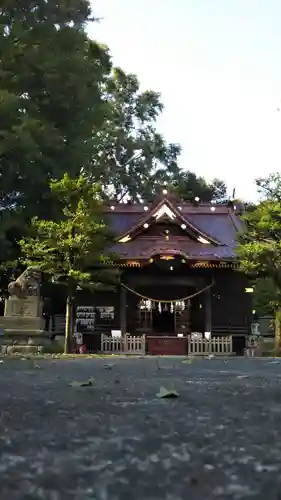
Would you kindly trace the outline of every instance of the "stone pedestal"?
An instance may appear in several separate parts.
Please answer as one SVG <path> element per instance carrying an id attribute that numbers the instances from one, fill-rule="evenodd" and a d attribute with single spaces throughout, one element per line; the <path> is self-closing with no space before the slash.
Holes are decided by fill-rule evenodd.
<path id="1" fill-rule="evenodd" d="M 12 296 L 6 300 L 4 317 L 0 317 L 0 327 L 2 334 L 0 337 L 0 349 L 3 352 L 37 352 L 47 344 L 50 343 L 50 333 L 45 331 L 45 322 L 42 316 L 42 305 L 39 296 L 32 296 L 25 299 Z"/>
<path id="2" fill-rule="evenodd" d="M 36 296 L 32 296 L 25 299 L 20 298 L 11 296 L 5 302 L 5 308 L 4 317 L 15 318 L 29 318 L 33 319 L 42 317 L 42 304 L 40 298 Z"/>

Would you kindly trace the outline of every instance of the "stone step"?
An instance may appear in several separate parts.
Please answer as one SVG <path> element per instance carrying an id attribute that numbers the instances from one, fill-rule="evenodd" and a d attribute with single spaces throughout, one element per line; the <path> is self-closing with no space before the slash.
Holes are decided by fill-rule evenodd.
<path id="1" fill-rule="evenodd" d="M 24 331 L 28 330 L 29 331 L 44 330 L 45 322 L 44 318 L 37 318 L 15 317 L 5 317 L 5 316 L 0 318 L 0 328 L 7 330 L 11 330 L 15 331 L 17 330 Z"/>

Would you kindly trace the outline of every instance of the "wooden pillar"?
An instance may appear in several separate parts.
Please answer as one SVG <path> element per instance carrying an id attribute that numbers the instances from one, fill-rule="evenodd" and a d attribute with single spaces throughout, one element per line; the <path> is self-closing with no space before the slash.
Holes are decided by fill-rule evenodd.
<path id="1" fill-rule="evenodd" d="M 120 296 L 120 327 L 122 334 L 122 336 L 126 334 L 127 326 L 127 290 L 122 286 L 121 285 Z"/>
<path id="2" fill-rule="evenodd" d="M 191 330 L 191 311 L 192 303 L 190 299 L 188 299 L 186 305 L 186 319 L 187 333 L 188 335 L 192 333 Z"/>
<path id="3" fill-rule="evenodd" d="M 212 296 L 211 295 L 211 288 L 208 288 L 205 293 L 205 332 L 208 332 L 212 333 L 212 328 L 211 301 Z"/>

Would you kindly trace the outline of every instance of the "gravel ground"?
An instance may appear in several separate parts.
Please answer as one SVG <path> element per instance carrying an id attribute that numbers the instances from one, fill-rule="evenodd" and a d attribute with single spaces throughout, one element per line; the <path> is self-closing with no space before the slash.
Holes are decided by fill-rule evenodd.
<path id="1" fill-rule="evenodd" d="M 4 360 L 0 365 L 0 500 L 93 500 L 148 500 L 152 499 L 171 500 L 234 499 L 281 500 L 281 361 L 265 359 L 213 359 L 197 360 L 190 364 L 174 358 L 116 359 L 94 359 L 45 360 Z M 161 399 L 156 396 L 161 386 L 179 391 L 179 398 Z M 93 376 L 93 385 L 88 387 L 74 387 L 69 384 L 74 381 L 85 381 Z"/>

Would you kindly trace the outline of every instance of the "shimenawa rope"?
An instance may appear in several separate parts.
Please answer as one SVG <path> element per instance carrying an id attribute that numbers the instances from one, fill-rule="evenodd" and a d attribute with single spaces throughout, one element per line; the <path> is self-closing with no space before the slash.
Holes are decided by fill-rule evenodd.
<path id="1" fill-rule="evenodd" d="M 209 285 L 191 295 L 180 298 L 169 300 L 157 299 L 148 297 L 137 292 L 126 285 L 125 283 L 121 282 L 121 284 L 124 288 L 145 300 L 149 300 L 153 302 L 164 303 L 169 303 L 169 304 L 178 302 L 179 301 L 184 301 L 193 298 L 198 295 L 209 289 L 214 285 L 214 281 L 211 281 L 213 282 Z"/>

